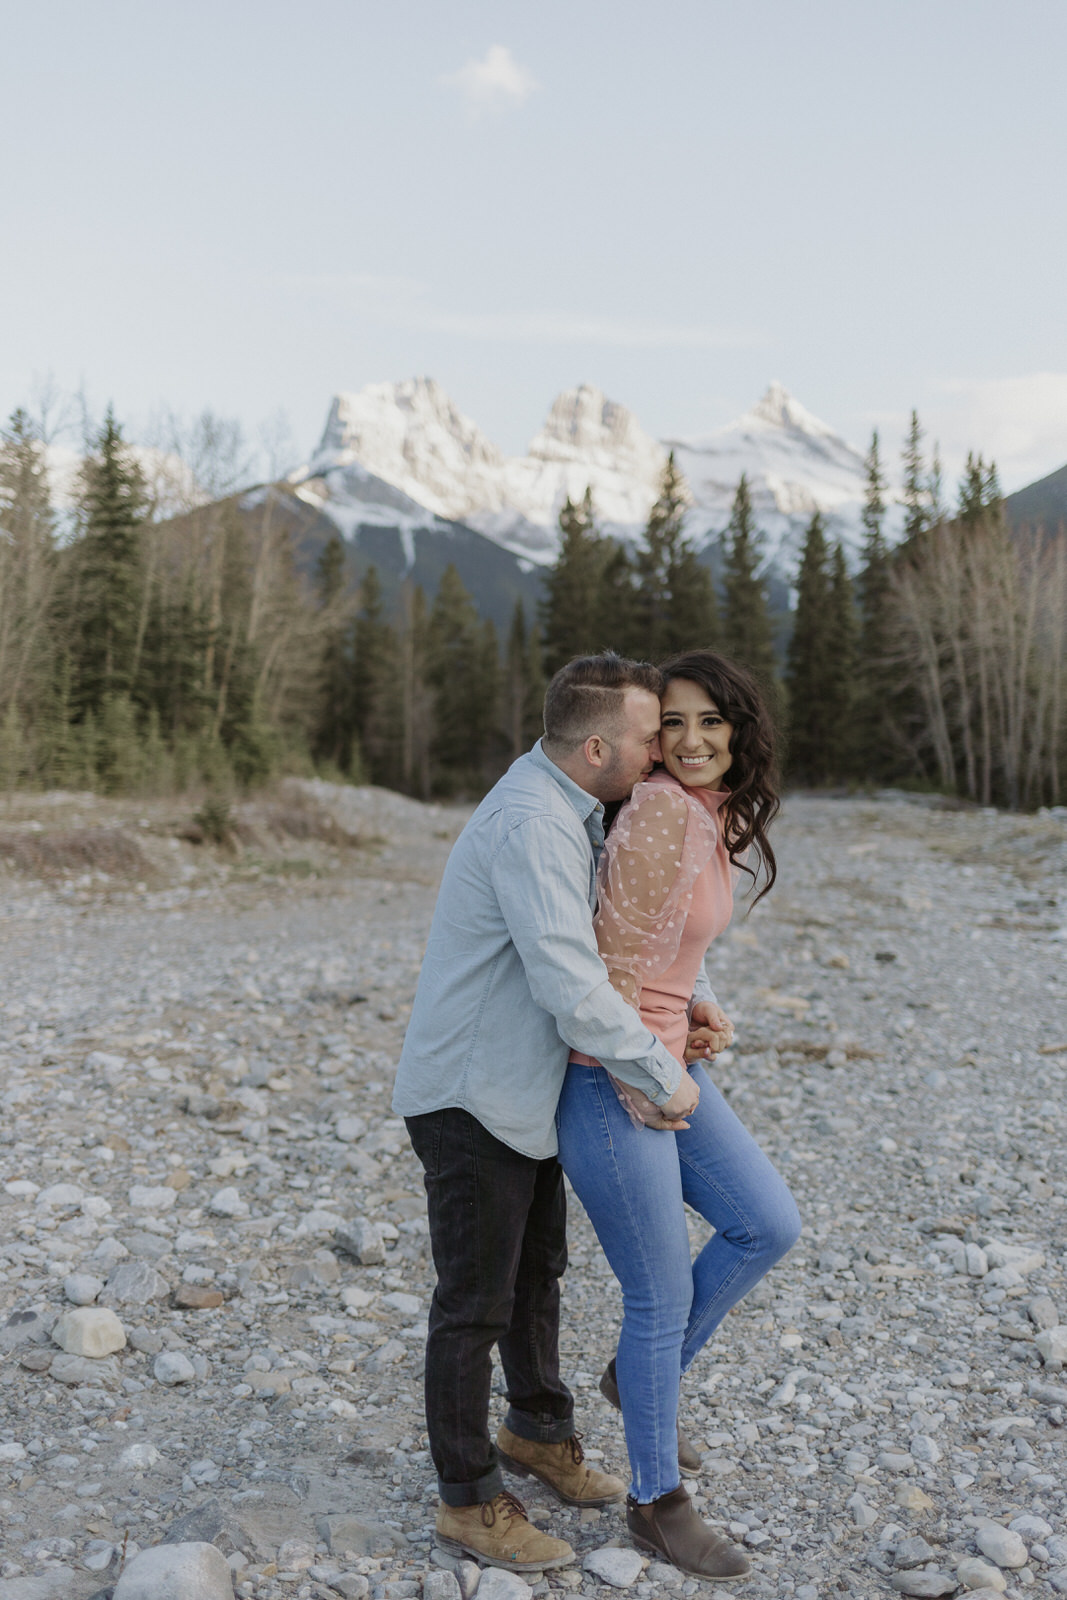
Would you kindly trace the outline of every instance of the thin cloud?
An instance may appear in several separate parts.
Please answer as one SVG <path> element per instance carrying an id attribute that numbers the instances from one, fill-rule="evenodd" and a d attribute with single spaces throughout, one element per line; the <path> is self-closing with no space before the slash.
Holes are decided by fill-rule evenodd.
<path id="1" fill-rule="evenodd" d="M 432 304 L 430 286 L 412 277 L 365 274 L 285 275 L 285 286 L 343 299 L 348 309 L 364 313 L 390 325 L 491 343 L 590 345 L 620 348 L 717 350 L 757 348 L 769 342 L 765 329 L 670 322 L 545 308 L 481 312 L 453 310 Z"/>
<path id="2" fill-rule="evenodd" d="M 517 107 L 523 104 L 539 86 L 533 76 L 517 62 L 508 47 L 496 44 L 489 47 L 483 60 L 472 59 L 455 73 L 445 75 L 439 80 L 444 86 L 459 92 L 469 116 L 475 117 Z"/>
<path id="3" fill-rule="evenodd" d="M 940 437 L 947 462 L 960 463 L 969 449 L 996 461 L 1002 483 L 1010 492 L 1067 464 L 1067 373 L 1041 372 L 1021 376 L 975 381 L 955 380 L 944 383 L 941 390 L 949 397 L 946 404 L 931 409 L 928 431 Z"/>

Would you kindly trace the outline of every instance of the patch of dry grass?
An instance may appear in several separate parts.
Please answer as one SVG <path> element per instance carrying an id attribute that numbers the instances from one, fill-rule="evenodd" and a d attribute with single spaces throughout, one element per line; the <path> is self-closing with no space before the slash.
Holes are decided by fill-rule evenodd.
<path id="1" fill-rule="evenodd" d="M 150 869 L 148 860 L 137 841 L 120 827 L 91 827 L 49 831 L 0 831 L 0 859 L 17 870 L 45 878 L 56 878 L 72 872 L 101 872 L 113 877 L 143 878 Z"/>

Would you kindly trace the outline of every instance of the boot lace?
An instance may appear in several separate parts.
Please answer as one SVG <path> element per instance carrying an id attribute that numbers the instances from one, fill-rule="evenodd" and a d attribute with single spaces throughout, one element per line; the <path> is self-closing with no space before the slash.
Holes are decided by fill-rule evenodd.
<path id="1" fill-rule="evenodd" d="M 499 1514 L 506 1522 L 517 1519 L 528 1521 L 525 1508 L 520 1500 L 507 1490 L 501 1492 L 490 1501 L 482 1503 L 481 1519 L 485 1527 L 491 1527 Z"/>
<path id="2" fill-rule="evenodd" d="M 581 1440 L 582 1436 L 576 1433 L 566 1441 L 570 1448 L 570 1452 L 574 1465 L 580 1465 L 585 1461 L 584 1451 L 582 1447 Z"/>

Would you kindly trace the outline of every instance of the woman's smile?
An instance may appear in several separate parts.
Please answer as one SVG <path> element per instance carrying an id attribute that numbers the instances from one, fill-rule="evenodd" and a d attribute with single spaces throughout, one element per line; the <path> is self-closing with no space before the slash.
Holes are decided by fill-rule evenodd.
<path id="1" fill-rule="evenodd" d="M 663 764 L 668 773 L 687 786 L 718 790 L 732 762 L 730 744 L 733 728 L 722 716 L 717 706 L 702 686 L 687 679 L 674 679 L 668 685 L 661 702 L 660 746 Z"/>

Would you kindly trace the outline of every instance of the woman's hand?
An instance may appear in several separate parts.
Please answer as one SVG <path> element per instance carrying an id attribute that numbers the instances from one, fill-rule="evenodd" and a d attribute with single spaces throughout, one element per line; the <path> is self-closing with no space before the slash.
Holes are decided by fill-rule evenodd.
<path id="1" fill-rule="evenodd" d="M 662 1122 L 647 1125 L 671 1129 L 688 1128 L 689 1124 L 683 1119 L 695 1110 L 699 1100 L 700 1091 L 698 1086 L 688 1072 L 684 1072 L 681 1083 L 669 1100 L 654 1109 L 660 1113 Z"/>
<path id="2" fill-rule="evenodd" d="M 691 1023 L 684 1057 L 686 1064 L 712 1059 L 715 1055 L 729 1047 L 734 1037 L 733 1025 L 718 1004 L 702 1000 L 693 1006 L 691 1012 Z"/>

